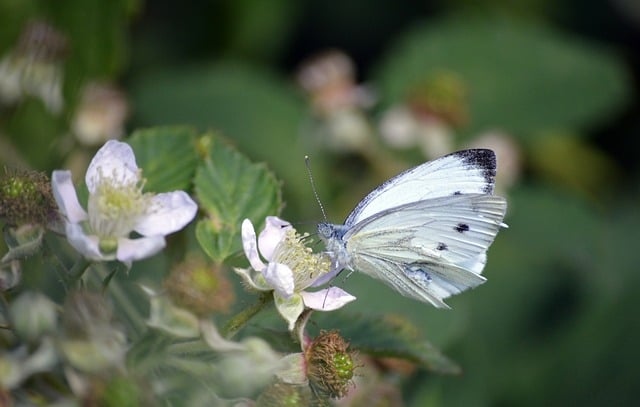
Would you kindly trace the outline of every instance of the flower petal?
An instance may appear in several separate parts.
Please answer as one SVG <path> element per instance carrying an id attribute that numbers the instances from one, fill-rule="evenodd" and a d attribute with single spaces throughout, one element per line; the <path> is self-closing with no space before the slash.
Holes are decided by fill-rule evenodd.
<path id="1" fill-rule="evenodd" d="M 287 299 L 283 298 L 278 295 L 274 295 L 275 302 L 276 308 L 280 314 L 288 323 L 288 329 L 292 331 L 295 326 L 295 323 L 304 310 L 304 306 L 303 299 L 298 295 L 294 295 Z"/>
<path id="2" fill-rule="evenodd" d="M 244 282 L 247 286 L 259 291 L 271 291 L 271 287 L 266 290 L 255 281 L 254 281 L 256 274 L 255 270 L 251 268 L 234 268 L 233 270 L 242 278 Z"/>
<path id="3" fill-rule="evenodd" d="M 123 238 L 119 238 L 118 241 L 117 253 L 116 258 L 120 261 L 124 263 L 142 259 L 153 256 L 165 247 L 166 243 L 163 236 L 153 236 L 151 237 L 145 237 L 133 239 Z"/>
<path id="4" fill-rule="evenodd" d="M 340 267 L 341 268 L 332 267 L 331 271 L 327 273 L 322 275 L 312 282 L 313 283 L 308 286 L 313 287 L 318 287 L 323 285 L 330 281 L 338 275 L 343 269 Z"/>
<path id="5" fill-rule="evenodd" d="M 330 311 L 335 310 L 356 299 L 356 298 L 345 291 L 337 287 L 330 287 L 330 288 L 313 292 L 302 292 L 301 294 L 305 305 L 310 308 L 321 311 Z"/>
<path id="6" fill-rule="evenodd" d="M 181 229 L 193 219 L 197 210 L 197 205 L 185 191 L 175 191 L 173 192 L 156 194 L 152 199 L 151 212 L 145 217 L 140 219 L 134 228 L 134 230 L 144 236 L 165 235 L 172 233 Z"/>
<path id="7" fill-rule="evenodd" d="M 291 224 L 275 216 L 267 216 L 265 222 L 265 227 L 258 237 L 258 245 L 260 252 L 264 258 L 270 261 L 274 251 L 279 242 L 284 238 L 287 230 L 292 228 Z"/>
<path id="8" fill-rule="evenodd" d="M 243 247 L 245 254 L 251 265 L 254 270 L 261 271 L 266 267 L 264 263 L 261 260 L 258 253 L 256 237 L 255 230 L 250 220 L 249 219 L 245 219 L 242 224 L 241 230 L 242 242 Z"/>
<path id="9" fill-rule="evenodd" d="M 139 173 L 132 148 L 126 143 L 114 140 L 109 140 L 96 154 L 90 163 L 86 173 L 85 180 L 87 186 L 90 193 L 94 193 L 98 181 L 103 176 L 114 178 L 124 183 L 136 183 L 139 179 Z"/>
<path id="10" fill-rule="evenodd" d="M 67 239 L 74 248 L 87 259 L 98 261 L 102 261 L 115 259 L 115 256 L 106 256 L 101 253 L 99 247 L 99 238 L 94 235 L 89 235 L 85 234 L 82 225 L 78 223 L 67 223 L 65 229 Z"/>
<path id="11" fill-rule="evenodd" d="M 284 264 L 272 262 L 263 270 L 263 275 L 268 284 L 280 295 L 286 299 L 290 298 L 293 294 L 295 289 L 295 283 L 292 270 Z"/>
<path id="12" fill-rule="evenodd" d="M 70 171 L 57 170 L 52 172 L 52 190 L 57 204 L 61 212 L 70 223 L 78 223 L 87 219 L 88 215 L 79 203 L 72 179 Z"/>

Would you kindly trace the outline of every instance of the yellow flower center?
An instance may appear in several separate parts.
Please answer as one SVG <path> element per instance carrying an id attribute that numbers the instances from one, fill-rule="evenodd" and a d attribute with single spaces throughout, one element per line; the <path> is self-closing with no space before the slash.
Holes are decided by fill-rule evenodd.
<path id="1" fill-rule="evenodd" d="M 331 267 L 331 262 L 328 256 L 324 253 L 320 254 L 313 253 L 312 249 L 305 246 L 303 241 L 309 234 L 300 235 L 294 229 L 290 229 L 285 232 L 285 236 L 276 247 L 272 260 L 279 263 L 287 265 L 292 271 L 294 276 L 295 290 L 299 291 L 303 290 L 319 277 L 329 272 Z"/>
<path id="2" fill-rule="evenodd" d="M 92 231 L 101 237 L 117 237 L 128 236 L 135 226 L 138 220 L 148 214 L 151 208 L 151 199 L 152 195 L 142 192 L 143 183 L 135 181 L 125 181 L 112 177 L 106 177 L 100 174 L 94 193 L 90 195 L 88 205 L 89 221 Z"/>

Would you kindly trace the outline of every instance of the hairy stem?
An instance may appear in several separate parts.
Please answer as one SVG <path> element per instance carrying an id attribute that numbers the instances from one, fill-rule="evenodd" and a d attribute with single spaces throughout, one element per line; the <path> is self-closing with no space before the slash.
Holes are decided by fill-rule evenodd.
<path id="1" fill-rule="evenodd" d="M 222 336 L 228 339 L 232 338 L 238 331 L 248 323 L 250 319 L 256 315 L 268 305 L 273 302 L 273 294 L 270 292 L 264 292 L 259 298 L 257 303 L 243 310 L 231 318 L 225 325 L 221 331 Z"/>

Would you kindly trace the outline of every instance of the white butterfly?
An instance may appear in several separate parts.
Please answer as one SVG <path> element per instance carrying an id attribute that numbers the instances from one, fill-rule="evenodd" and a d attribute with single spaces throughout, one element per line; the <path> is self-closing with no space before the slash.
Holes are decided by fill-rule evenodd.
<path id="1" fill-rule="evenodd" d="M 507 208 L 506 199 L 493 195 L 496 170 L 496 159 L 493 151 L 485 149 L 470 149 L 453 153 L 410 169 L 390 179 L 368 194 L 356 207 L 342 225 L 324 223 L 318 224 L 318 231 L 337 270 L 356 270 L 383 281 L 403 295 L 444 308 L 448 308 L 443 299 L 487 281 L 481 274 L 486 262 L 486 252 L 501 227 L 508 227 L 502 222 Z"/>

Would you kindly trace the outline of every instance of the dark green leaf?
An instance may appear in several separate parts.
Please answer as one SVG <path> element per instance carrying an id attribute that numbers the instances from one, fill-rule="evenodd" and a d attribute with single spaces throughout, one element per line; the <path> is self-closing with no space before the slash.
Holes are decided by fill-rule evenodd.
<path id="1" fill-rule="evenodd" d="M 195 181 L 195 188 L 198 199 L 208 217 L 198 223 L 196 231 L 197 239 L 204 250 L 213 260 L 221 262 L 230 255 L 240 249 L 240 227 L 242 220 L 249 217 L 258 229 L 264 222 L 265 216 L 278 214 L 282 206 L 280 186 L 274 175 L 261 164 L 253 164 L 245 157 L 216 138 L 212 138 L 212 142 L 206 159 L 197 170 Z"/>
<path id="2" fill-rule="evenodd" d="M 159 127 L 136 131 L 128 141 L 134 150 L 138 166 L 143 169 L 143 175 L 146 180 L 145 189 L 155 192 L 165 192 L 177 190 L 190 190 L 198 159 L 195 147 L 196 133 L 193 129 L 186 127 Z"/>
<path id="3" fill-rule="evenodd" d="M 337 313 L 332 313 L 330 319 L 323 320 L 322 326 L 330 326 L 339 329 L 341 336 L 350 342 L 351 346 L 361 352 L 378 357 L 393 357 L 408 360 L 428 370 L 442 374 L 461 374 L 461 368 L 426 340 L 420 337 L 418 330 L 407 320 L 397 316 L 392 316 L 383 317 L 372 315 Z"/>

